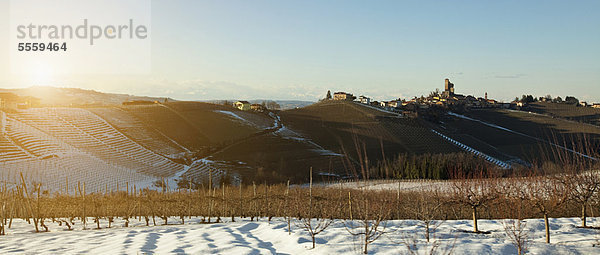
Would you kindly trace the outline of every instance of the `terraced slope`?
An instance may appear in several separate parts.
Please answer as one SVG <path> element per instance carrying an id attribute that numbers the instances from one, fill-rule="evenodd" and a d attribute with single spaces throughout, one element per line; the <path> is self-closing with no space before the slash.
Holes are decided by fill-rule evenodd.
<path id="1" fill-rule="evenodd" d="M 120 108 L 124 111 L 138 119 L 150 128 L 154 129 L 170 138 L 177 143 L 191 151 L 196 151 L 204 149 L 211 144 L 210 140 L 201 130 L 194 126 L 188 121 L 169 108 L 162 105 L 144 105 L 142 106 L 128 106 Z"/>
<path id="2" fill-rule="evenodd" d="M 344 154 L 344 152 L 358 160 L 357 149 L 358 145 L 366 150 L 369 160 L 374 161 L 387 157 L 394 156 L 400 153 L 415 153 L 413 154 L 456 152 L 458 148 L 444 140 L 432 132 L 428 127 L 418 120 L 399 117 L 397 114 L 389 113 L 355 103 L 338 101 L 328 101 L 319 103 L 308 107 L 281 112 L 281 119 L 286 125 L 315 141 L 325 148 L 334 152 Z"/>
<path id="3" fill-rule="evenodd" d="M 138 145 L 133 141 L 125 138 L 100 119 L 81 109 L 34 109 L 8 114 L 5 120 L 1 137 L 5 149 L 0 158 L 0 172 L 3 180 L 14 183 L 20 183 L 21 172 L 27 181 L 42 183 L 45 189 L 66 191 L 68 182 L 74 187 L 73 183 L 86 183 L 88 192 L 102 191 L 131 183 L 149 183 L 157 177 L 170 175 L 175 171 L 184 170 L 183 166 L 172 162 L 149 151 Z M 68 120 L 70 115 L 76 115 L 81 121 Z"/>
<path id="4" fill-rule="evenodd" d="M 132 106 L 122 107 L 121 110 L 143 122 L 145 128 L 150 128 L 168 138 L 174 143 L 186 149 L 187 161 L 190 167 L 180 176 L 187 180 L 192 180 L 196 182 L 206 182 L 211 175 L 216 184 L 224 178 L 228 181 L 237 182 L 242 178 L 253 178 L 256 173 L 250 173 L 243 177 L 239 177 L 239 170 L 258 169 L 259 166 L 244 163 L 240 164 L 240 160 L 246 160 L 242 157 L 255 150 L 254 146 L 250 146 L 247 153 L 237 154 L 233 157 L 221 158 L 216 155 L 229 155 L 227 150 L 256 136 L 261 136 L 273 131 L 277 127 L 275 117 L 264 113 L 246 112 L 240 111 L 230 106 L 219 105 L 199 102 L 171 102 L 171 103 L 141 106 Z"/>
<path id="5" fill-rule="evenodd" d="M 495 109 L 487 109 L 483 110 L 475 110 L 464 114 L 465 118 L 450 116 L 444 120 L 444 133 L 466 144 L 479 144 L 479 147 L 500 159 L 508 160 L 519 159 L 531 162 L 544 160 L 553 158 L 553 154 L 558 151 L 565 151 L 562 147 L 579 151 L 588 154 L 593 154 L 594 148 L 599 148 L 600 128 L 585 124 L 533 113 L 518 111 Z M 584 149 L 580 146 L 584 138 L 591 143 L 586 145 Z M 497 151 L 496 155 L 493 150 Z"/>
<path id="6" fill-rule="evenodd" d="M 213 145 L 228 143 L 248 136 L 252 134 L 273 126 L 275 121 L 266 114 L 241 111 L 233 107 L 199 102 L 173 102 L 165 104 L 165 106 L 175 112 L 191 125 L 204 134 Z"/>
<path id="7" fill-rule="evenodd" d="M 600 142 L 600 127 L 532 113 L 502 110 L 481 110 L 469 112 L 467 116 L 449 115 L 440 123 L 434 124 L 350 102 L 328 101 L 301 108 L 272 113 L 243 112 L 229 106 L 192 102 L 174 102 L 163 104 L 93 108 L 39 108 L 6 112 L 0 111 L 0 179 L 15 183 L 20 183 L 20 172 L 28 181 L 42 183 L 53 190 L 66 190 L 68 180 L 71 193 L 76 182 L 85 183 L 88 192 L 124 188 L 128 183 L 147 188 L 158 179 L 167 178 L 172 185 L 176 179 L 192 180 L 198 183 L 206 183 L 211 176 L 214 183 L 229 182 L 305 182 L 311 167 L 324 178 L 351 174 L 351 167 L 365 159 L 371 163 L 403 153 L 416 154 L 458 152 L 468 147 L 470 151 L 508 163 L 534 160 L 557 147 L 548 142 L 546 134 L 554 134 L 552 142 L 562 146 L 579 141 L 577 135 L 585 134 L 597 149 Z"/>
<path id="8" fill-rule="evenodd" d="M 0 140 L 0 167 L 2 178 L 18 184 L 20 173 L 24 173 L 27 180 L 44 183 L 49 188 L 60 190 L 64 189 L 68 179 L 71 183 L 86 182 L 88 191 L 97 191 L 125 187 L 127 183 L 136 184 L 140 187 L 151 186 L 153 181 L 162 178 L 177 178 L 181 176 L 205 181 L 211 174 L 215 179 L 222 179 L 226 175 L 235 179 L 237 174 L 228 172 L 227 164 L 218 164 L 208 160 L 193 160 L 199 156 L 228 146 L 236 141 L 248 138 L 255 134 L 262 134 L 276 126 L 273 116 L 238 111 L 231 107 L 191 102 L 184 104 L 158 105 L 96 108 L 39 108 L 2 113 L 2 120 Z"/>
<path id="9" fill-rule="evenodd" d="M 579 107 L 574 105 L 554 103 L 540 102 L 530 103 L 527 110 L 533 112 L 574 121 L 591 124 L 598 126 L 600 126 L 600 109 L 593 108 L 589 107 Z"/>
<path id="10" fill-rule="evenodd" d="M 533 152 L 539 152 L 540 146 L 544 145 L 536 140 L 528 137 L 524 137 L 510 132 L 485 125 L 479 122 L 452 116 L 449 116 L 443 120 L 443 125 L 439 128 L 441 133 L 457 141 L 498 159 L 506 162 L 513 161 L 517 162 L 521 160 L 529 161 L 539 156 Z"/>
<path id="11" fill-rule="evenodd" d="M 219 162 L 228 162 L 228 167 L 235 170 L 246 183 L 253 182 L 283 183 L 289 180 L 293 183 L 301 183 L 308 180 L 311 166 L 316 176 L 320 174 L 324 176 L 331 174 L 346 175 L 342 156 L 324 148 L 314 141 L 284 127 L 273 133 L 269 133 L 245 140 L 213 155 L 210 159 Z"/>
<path id="12" fill-rule="evenodd" d="M 89 108 L 88 110 L 101 117 L 122 133 L 133 140 L 147 148 L 164 156 L 171 158 L 177 158 L 182 153 L 187 152 L 187 148 L 182 146 L 158 130 L 148 125 L 133 114 L 127 111 L 117 107 L 107 107 L 105 108 Z"/>
<path id="13" fill-rule="evenodd" d="M 470 111 L 469 115 L 476 117 L 484 121 L 500 125 L 515 131 L 542 138 L 556 136 L 562 144 L 564 138 L 568 138 L 570 135 L 587 134 L 592 138 L 596 140 L 600 138 L 600 127 L 553 117 L 532 113 L 510 110 L 491 109 L 489 110 Z"/>

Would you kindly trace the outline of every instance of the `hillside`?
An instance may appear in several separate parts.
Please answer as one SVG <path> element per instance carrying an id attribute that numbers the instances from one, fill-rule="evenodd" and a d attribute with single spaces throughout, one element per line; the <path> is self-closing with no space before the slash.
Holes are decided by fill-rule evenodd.
<path id="1" fill-rule="evenodd" d="M 591 155 L 597 152 L 598 145 L 600 141 L 600 128 L 594 126 L 527 112 L 498 109 L 482 109 L 468 112 L 463 114 L 448 114 L 439 126 L 439 130 L 450 137 L 506 162 L 538 162 L 546 160 L 554 160 L 556 153 L 566 153 L 573 154 L 567 150 L 572 149 L 576 151 Z"/>
<path id="2" fill-rule="evenodd" d="M 121 132 L 99 116 L 85 109 L 77 108 L 36 108 L 9 112 L 0 112 L 1 123 L 0 146 L 0 169 L 2 169 L 3 180 L 14 183 L 19 183 L 19 174 L 23 174 L 26 180 L 43 184 L 45 189 L 67 191 L 69 181 L 73 189 L 73 183 L 86 183 L 88 191 L 97 191 L 124 187 L 127 183 L 147 185 L 157 178 L 166 178 L 184 170 L 184 165 L 174 162 L 169 158 L 149 149 Z"/>
<path id="3" fill-rule="evenodd" d="M 359 154 L 367 154 L 368 161 L 375 162 L 386 157 L 393 157 L 400 153 L 414 153 L 414 154 L 459 152 L 457 147 L 447 142 L 434 133 L 423 123 L 419 120 L 400 117 L 396 114 L 386 112 L 373 108 L 355 103 L 342 101 L 329 101 L 319 103 L 303 108 L 280 112 L 281 120 L 291 128 L 299 132 L 327 149 L 340 154 L 346 154 L 359 161 Z"/>
<path id="4" fill-rule="evenodd" d="M 72 183 L 85 182 L 89 191 L 111 188 L 124 187 L 127 183 L 136 184 L 140 187 L 149 186 L 154 180 L 162 178 L 174 178 L 188 172 L 193 172 L 202 167 L 207 167 L 205 162 L 194 162 L 238 139 L 245 138 L 274 125 L 274 120 L 266 114 L 243 113 L 234 108 L 202 103 L 184 104 L 173 103 L 168 105 L 157 104 L 144 106 L 131 106 L 84 108 L 59 108 L 55 107 L 0 111 L 0 166 L 4 180 L 17 183 L 21 171 L 27 180 L 46 183 L 49 189 L 66 189 L 67 179 Z M 223 176 L 229 170 L 221 168 L 212 175 L 216 178 Z"/>
<path id="5" fill-rule="evenodd" d="M 85 182 L 89 191 L 115 189 L 132 184 L 138 187 L 153 187 L 157 180 L 166 180 L 173 189 L 180 180 L 206 183 L 211 176 L 213 183 L 265 182 L 272 183 L 286 182 L 301 183 L 307 180 L 309 169 L 313 169 L 318 179 L 339 178 L 358 173 L 361 161 L 372 165 L 384 159 L 389 160 L 400 154 L 422 155 L 465 151 L 506 169 L 515 164 L 527 165 L 558 150 L 567 150 L 583 136 L 591 142 L 589 148 L 597 148 L 600 143 L 600 127 L 527 112 L 491 109 L 470 111 L 463 115 L 450 113 L 438 123 L 431 123 L 419 118 L 410 118 L 373 107 L 346 101 L 327 101 L 300 108 L 274 112 L 241 111 L 230 106 L 198 102 L 170 102 L 145 105 L 123 105 L 87 107 L 49 107 L 0 111 L 0 163 L 2 180 L 18 184 L 21 172 L 29 182 L 42 182 L 50 189 L 59 190 L 67 188 L 67 183 Z"/>
<path id="6" fill-rule="evenodd" d="M 275 121 L 266 114 L 260 113 L 241 111 L 230 106 L 225 106 L 205 103 L 189 102 L 174 102 L 165 104 L 164 106 L 180 117 L 198 130 L 201 130 L 204 136 L 208 138 L 211 143 L 215 145 L 229 143 L 248 136 L 252 134 L 273 126 Z"/>
<path id="7" fill-rule="evenodd" d="M 279 110 L 285 110 L 298 108 L 305 107 L 309 105 L 316 103 L 312 101 L 290 100 L 280 100 L 258 99 L 254 99 L 252 100 L 247 100 L 252 104 L 262 104 L 263 102 L 267 102 L 271 101 L 276 103 L 280 106 Z M 230 99 L 228 100 L 212 100 L 206 101 L 207 103 L 220 104 L 226 104 L 228 105 L 232 103 L 238 101 L 234 99 Z"/>
<path id="8" fill-rule="evenodd" d="M 39 87 L 41 86 L 20 89 L 6 89 L 0 88 L 0 93 L 12 93 L 23 97 L 30 96 L 40 99 L 41 106 L 64 106 L 113 105 L 121 105 L 122 102 L 138 100 L 145 101 L 158 101 L 163 102 L 166 98 L 169 102 L 173 99 L 161 97 L 155 97 L 137 96 L 124 94 L 108 93 L 76 88 Z"/>
<path id="9" fill-rule="evenodd" d="M 199 183 L 206 183 L 211 175 L 214 183 L 225 182 L 253 181 L 282 182 L 287 180 L 300 181 L 306 178 L 311 167 L 320 172 L 330 172 L 341 168 L 340 155 L 331 152 L 285 128 L 274 114 L 241 111 L 232 107 L 198 102 L 173 102 L 164 104 L 78 108 L 74 107 L 49 107 L 1 111 L 0 164 L 3 179 L 13 183 L 19 183 L 19 174 L 23 173 L 26 180 L 33 182 L 43 182 L 49 190 L 67 189 L 67 183 L 86 183 L 88 191 L 115 189 L 131 184 L 140 187 L 151 187 L 154 181 L 162 179 L 170 180 L 170 185 L 183 178 Z"/>
<path id="10" fill-rule="evenodd" d="M 557 103 L 541 102 L 535 102 L 528 105 L 527 110 L 533 112 L 574 121 L 591 124 L 595 125 L 600 126 L 600 109 L 593 108 L 589 107 L 580 107 L 573 105 Z"/>

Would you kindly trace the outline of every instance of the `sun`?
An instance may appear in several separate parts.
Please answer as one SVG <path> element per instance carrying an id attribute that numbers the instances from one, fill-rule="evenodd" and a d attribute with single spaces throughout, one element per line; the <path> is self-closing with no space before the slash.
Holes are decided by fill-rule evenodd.
<path id="1" fill-rule="evenodd" d="M 54 71 L 51 65 L 41 62 L 37 62 L 32 66 L 31 71 L 28 75 L 27 79 L 30 85 L 37 86 L 48 86 L 53 85 L 54 81 Z"/>

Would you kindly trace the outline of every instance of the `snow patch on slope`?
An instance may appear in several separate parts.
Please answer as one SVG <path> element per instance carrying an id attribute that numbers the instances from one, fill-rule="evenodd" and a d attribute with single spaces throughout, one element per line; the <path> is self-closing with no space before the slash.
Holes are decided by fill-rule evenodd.
<path id="1" fill-rule="evenodd" d="M 292 140 L 305 143 L 317 148 L 312 150 L 324 156 L 344 156 L 342 155 L 334 152 L 330 150 L 328 150 L 324 148 L 320 145 L 307 138 L 304 137 L 300 134 L 290 129 L 289 129 L 282 124 L 281 123 L 281 128 L 275 132 L 273 133 L 277 134 L 283 138 L 286 139 Z"/>
<path id="2" fill-rule="evenodd" d="M 249 121 L 240 116 L 233 112 L 230 111 L 218 110 L 213 111 L 219 113 L 224 114 L 232 118 L 240 121 L 247 124 L 251 125 L 253 124 Z"/>
<path id="3" fill-rule="evenodd" d="M 431 130 L 432 132 L 438 135 L 456 145 L 459 147 L 464 150 L 472 153 L 483 158 L 488 161 L 505 169 L 507 169 L 511 168 L 510 164 L 507 163 L 474 149 L 473 148 L 459 142 L 440 133 L 432 129 Z"/>

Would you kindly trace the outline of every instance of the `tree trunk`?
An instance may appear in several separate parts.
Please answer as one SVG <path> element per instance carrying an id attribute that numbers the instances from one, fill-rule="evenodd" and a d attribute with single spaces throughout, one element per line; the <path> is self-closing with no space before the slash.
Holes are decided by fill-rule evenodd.
<path id="1" fill-rule="evenodd" d="M 366 254 L 368 254 L 368 243 L 369 237 L 368 235 L 369 231 L 369 227 L 368 220 L 364 222 L 365 227 L 364 240 L 365 241 L 364 245 L 364 249 L 363 253 Z M 365 215 L 365 219 L 368 219 L 368 211 Z M 364 208 L 367 210 L 368 210 L 368 205 Z"/>
<path id="2" fill-rule="evenodd" d="M 348 198 L 349 208 L 349 216 L 351 221 L 353 220 L 352 209 L 352 202 L 351 197 L 351 193 L 349 190 L 348 194 L 349 194 Z"/>
<path id="3" fill-rule="evenodd" d="M 545 230 L 546 232 L 546 243 L 550 243 L 550 232 L 549 223 L 548 214 L 546 213 L 544 213 Z"/>
<path id="4" fill-rule="evenodd" d="M 310 236 L 312 237 L 312 249 L 315 249 L 315 236 L 314 235 Z"/>
<path id="5" fill-rule="evenodd" d="M 477 233 L 479 232 L 477 222 L 477 207 L 474 206 L 472 207 L 473 211 L 473 222 L 474 232 Z"/>
<path id="6" fill-rule="evenodd" d="M 587 206 L 586 208 L 586 203 L 583 203 L 582 206 L 582 218 L 581 216 L 582 222 L 582 227 L 585 228 L 586 228 L 586 219 L 587 217 L 586 212 Z"/>
<path id="7" fill-rule="evenodd" d="M 429 244 L 430 240 L 430 228 L 429 224 L 430 225 L 428 221 L 426 224 L 426 232 L 425 237 L 426 235 L 426 240 Z"/>

